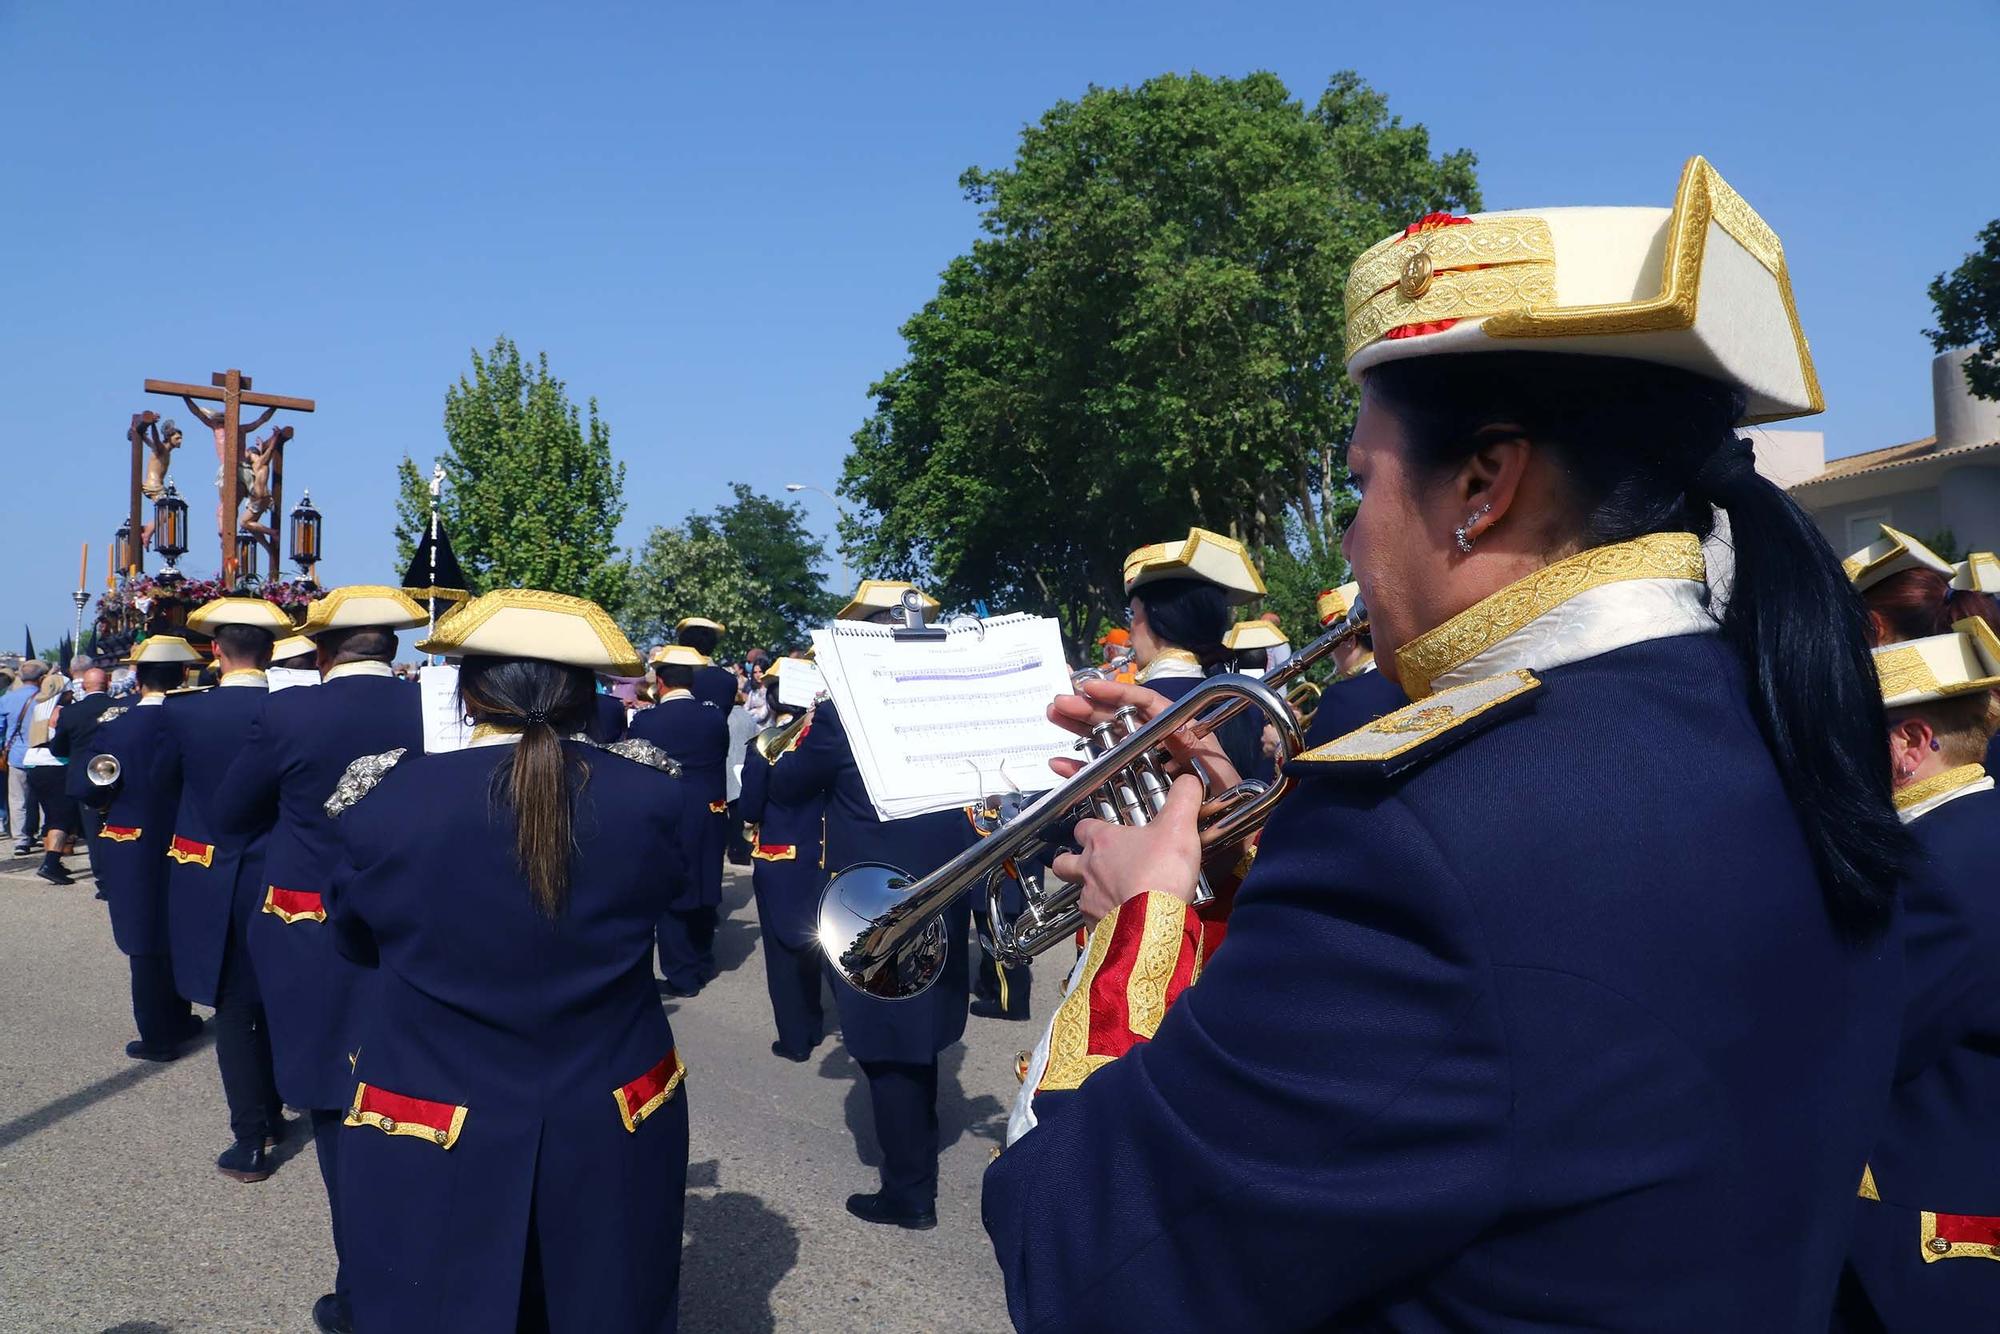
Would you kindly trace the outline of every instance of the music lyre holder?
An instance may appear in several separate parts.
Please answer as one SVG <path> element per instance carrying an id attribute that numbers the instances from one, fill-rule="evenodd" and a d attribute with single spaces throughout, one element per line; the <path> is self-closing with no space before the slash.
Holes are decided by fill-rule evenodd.
<path id="1" fill-rule="evenodd" d="M 892 630 L 892 638 L 898 642 L 942 642 L 948 639 L 947 631 L 943 627 L 926 625 L 922 597 L 913 589 L 904 591 L 899 609 L 904 622 Z"/>

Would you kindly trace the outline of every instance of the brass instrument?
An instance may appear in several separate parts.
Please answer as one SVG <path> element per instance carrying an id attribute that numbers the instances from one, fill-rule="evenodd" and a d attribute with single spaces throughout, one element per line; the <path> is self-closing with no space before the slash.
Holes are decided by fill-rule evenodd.
<path id="1" fill-rule="evenodd" d="M 1279 736 L 1279 776 L 1271 784 L 1246 780 L 1204 801 L 1199 822 L 1204 849 L 1237 843 L 1258 829 L 1291 785 L 1281 766 L 1303 748 L 1304 726 L 1289 698 L 1310 668 L 1368 625 L 1360 604 L 1262 680 L 1234 673 L 1209 677 L 1149 722 L 1141 722 L 1135 707 L 1122 708 L 1077 745 L 1091 757 L 1075 775 L 1025 805 L 1018 797 L 993 798 L 974 822 L 993 832 L 927 876 L 916 879 L 891 866 L 868 862 L 841 870 L 822 891 L 817 940 L 839 974 L 859 991 L 882 998 L 911 998 L 928 988 L 942 970 L 948 947 L 944 914 L 961 896 L 984 886 L 994 930 L 987 946 L 1004 966 L 1020 966 L 1082 926 L 1081 886 L 1058 882 L 1045 890 L 1030 865 L 1061 850 L 1072 822 L 1085 816 L 1128 825 L 1146 825 L 1165 803 L 1171 782 L 1166 740 L 1184 729 L 1194 738 L 1209 735 L 1245 708 L 1259 708 Z M 1000 910 L 1001 883 L 1011 867 L 1021 880 L 1028 908 L 1010 923 Z"/>
<path id="2" fill-rule="evenodd" d="M 118 759 L 113 754 L 101 753 L 92 757 L 86 766 L 86 777 L 94 787 L 107 788 L 117 784 L 121 776 L 122 768 Z"/>
<path id="3" fill-rule="evenodd" d="M 1295 681 L 1285 693 L 1286 703 L 1297 715 L 1302 732 L 1310 729 L 1323 689 L 1318 683 L 1302 678 Z"/>
<path id="4" fill-rule="evenodd" d="M 769 763 L 774 763 L 790 746 L 809 721 L 811 710 L 803 710 L 788 723 L 768 726 L 760 731 L 754 739 L 754 743 L 760 755 Z"/>

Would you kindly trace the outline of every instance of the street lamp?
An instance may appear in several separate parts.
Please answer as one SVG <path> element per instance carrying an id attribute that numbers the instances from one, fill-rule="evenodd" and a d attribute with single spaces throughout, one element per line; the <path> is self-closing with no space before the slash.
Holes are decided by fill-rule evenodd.
<path id="1" fill-rule="evenodd" d="M 132 532 L 129 517 L 121 522 L 115 533 L 113 546 L 115 571 L 115 577 L 122 577 L 139 563 L 136 550 L 131 544 Z"/>
<path id="2" fill-rule="evenodd" d="M 187 539 L 188 506 L 179 496 L 174 485 L 168 481 L 164 494 L 155 502 L 153 534 L 153 548 L 166 559 L 166 567 L 162 572 L 162 577 L 180 578 L 179 573 L 175 568 L 175 561 L 188 550 Z"/>
<path id="3" fill-rule="evenodd" d="M 847 513 L 836 496 L 822 487 L 811 484 L 788 483 L 783 486 L 786 492 L 795 494 L 804 491 L 810 491 L 818 494 L 828 500 L 834 507 L 842 519 L 847 519 Z M 836 547 L 839 554 L 841 589 L 844 591 L 853 588 L 843 548 L 836 539 Z"/>
<path id="4" fill-rule="evenodd" d="M 308 489 L 302 492 L 300 502 L 290 514 L 290 558 L 299 568 L 302 577 L 308 577 L 321 558 L 322 515 L 312 505 Z"/>

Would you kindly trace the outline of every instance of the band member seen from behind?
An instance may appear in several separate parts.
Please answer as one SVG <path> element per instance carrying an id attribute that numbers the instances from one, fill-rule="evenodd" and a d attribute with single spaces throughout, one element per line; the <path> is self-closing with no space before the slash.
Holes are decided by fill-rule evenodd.
<path id="1" fill-rule="evenodd" d="M 694 698 L 712 704 L 726 714 L 735 704 L 740 692 L 740 683 L 736 673 L 726 667 L 714 665 L 713 661 L 727 627 L 721 623 L 704 617 L 686 617 L 676 623 L 675 643 L 690 650 L 700 658 L 688 687 Z"/>
<path id="2" fill-rule="evenodd" d="M 339 954 L 326 922 L 326 893 L 339 857 L 338 832 L 324 804 L 351 762 L 361 755 L 424 748 L 419 690 L 392 674 L 398 631 L 427 624 L 428 612 L 397 587 L 357 585 L 335 589 L 311 605 L 300 635 L 326 669 L 319 687 L 272 692 L 216 795 L 214 820 L 225 835 L 266 837 L 265 883 L 247 933 L 269 1024 L 277 1088 L 288 1106 L 307 1110 L 330 1213 L 336 1265 L 334 1291 L 317 1299 L 315 1325 L 331 1334 L 352 1330 L 349 1290 L 340 1261 L 350 1223 L 337 1192 L 340 1124 L 354 1087 L 349 1056 L 359 1047 L 358 1023 L 372 975 Z"/>
<path id="3" fill-rule="evenodd" d="M 2000 638 L 1983 618 L 1969 615 L 1944 634 L 1897 641 L 1874 652 L 1888 714 L 1888 753 L 1896 807 L 1926 855 L 1904 896 L 1906 1006 L 1889 1114 L 1861 1182 L 1859 1210 L 1835 1327 L 1843 1334 L 1978 1327 L 1991 1321 L 2000 1292 L 1992 1261 L 2000 1239 L 2000 1161 L 1991 1150 L 1994 1108 L 2000 1105 L 2000 796 L 1983 761 L 1999 720 Z"/>
<path id="4" fill-rule="evenodd" d="M 681 883 L 658 924 L 659 964 L 669 995 L 691 999 L 717 975 L 714 942 L 721 902 L 727 820 L 725 767 L 728 759 L 728 722 L 724 709 L 691 694 L 691 684 L 707 660 L 690 648 L 676 644 L 657 650 L 652 663 L 659 691 L 657 703 L 631 720 L 630 735 L 660 748 L 680 765 L 681 837 L 691 875 Z"/>
<path id="5" fill-rule="evenodd" d="M 605 612 L 585 600 L 526 589 L 488 593 L 442 624 L 418 649 L 460 660 L 460 701 L 475 724 L 469 749 L 425 755 L 396 750 L 354 761 L 329 802 L 345 852 L 330 906 L 340 948 L 378 972 L 361 1028 L 338 1165 L 355 1328 L 377 1334 L 445 1330 L 671 1330 L 675 1325 L 688 1138 L 683 1068 L 651 975 L 654 928 L 681 875 L 677 782 L 658 748 L 628 739 L 605 749 L 577 736 L 591 717 L 595 671 L 638 675 L 638 657 Z"/>
<path id="6" fill-rule="evenodd" d="M 1180 699 L 1208 675 L 1229 670 L 1234 656 L 1222 641 L 1233 623 L 1233 608 L 1263 596 L 1266 586 L 1242 543 L 1198 527 L 1191 528 L 1185 540 L 1159 543 L 1137 549 L 1126 557 L 1123 570 L 1134 661 L 1139 664 L 1138 681 L 1170 701 Z M 1260 756 L 1260 727 L 1254 712 L 1245 710 L 1221 728 L 1222 745 L 1243 775 L 1252 772 Z"/>
<path id="7" fill-rule="evenodd" d="M 201 606 L 187 617 L 190 632 L 212 636 L 216 686 L 168 698 L 160 746 L 154 756 L 154 781 L 176 795 L 177 807 L 166 854 L 170 862 L 168 900 L 172 964 L 177 991 L 194 1002 L 215 1006 L 216 1053 L 234 1142 L 216 1161 L 219 1172 L 250 1184 L 266 1179 L 275 1168 L 273 1150 L 290 1129 L 275 1082 L 269 1025 L 249 936 L 250 924 L 261 910 L 266 890 L 264 833 L 227 834 L 217 818 L 226 777 L 262 711 L 268 693 L 266 671 L 276 639 L 292 629 L 288 617 L 263 598 L 231 596 Z"/>
<path id="8" fill-rule="evenodd" d="M 921 1230 L 936 1226 L 939 1053 L 962 1037 L 966 1021 L 969 979 L 966 949 L 954 943 L 934 984 L 918 997 L 891 1001 L 868 996 L 839 981 L 834 988 L 844 1044 L 866 1077 L 880 1157 L 880 1190 L 850 1195 L 845 1208 L 866 1222 Z M 929 873 L 964 849 L 974 836 L 967 812 L 956 810 L 886 821 L 877 818 L 837 711 L 829 701 L 817 705 L 798 743 L 778 758 L 769 777 L 769 799 L 797 806 L 825 802 L 825 859 L 830 874 L 866 861 L 893 866 L 914 878 Z M 867 580 L 838 615 L 839 619 L 896 623 L 907 583 Z M 945 917 L 948 941 L 966 942 L 970 925 L 969 906 L 961 899 Z M 919 595 L 927 615 L 938 609 L 936 600 Z"/>
<path id="9" fill-rule="evenodd" d="M 202 661 L 184 639 L 157 634 L 144 641 L 129 660 L 135 671 L 139 693 L 135 701 L 106 710 L 84 748 L 71 761 L 69 779 L 71 793 L 104 809 L 96 871 L 108 906 L 114 943 L 129 959 L 132 1010 L 139 1037 L 124 1048 L 129 1057 L 154 1061 L 176 1060 L 204 1026 L 175 988 L 167 916 L 168 850 L 179 794 L 156 781 L 153 762 L 162 741 L 167 693 L 181 688 L 188 667 Z M 94 766 L 100 757 L 109 757 L 117 776 Z"/>
<path id="10" fill-rule="evenodd" d="M 1286 765 L 1299 782 L 1270 818 L 1218 949 L 1193 911 L 1201 781 L 1185 775 L 1150 826 L 1078 825 L 1079 854 L 1056 859 L 1096 922 L 1079 979 L 1056 1016 L 1019 1135 L 987 1172 L 984 1213 L 1020 1329 L 1508 1330 L 1552 1328 L 1726 1334 L 1825 1330 L 1896 1046 L 1901 972 L 1893 902 L 1914 851 L 1892 805 L 1863 607 L 1810 518 L 1757 470 L 1741 424 L 1808 414 L 1822 406 L 1776 237 L 1706 163 L 1690 161 L 1673 209 L 1575 209 L 1422 220 L 1363 254 L 1348 285 L 1350 368 L 1363 393 L 1348 464 L 1363 499 L 1342 541 L 1361 582 L 1381 663 L 1414 702 Z M 1050 711 L 1073 728 L 1126 703 L 1159 712 L 1148 692 L 1097 682 Z M 1732 566 L 1723 603 L 1702 540 L 1726 521 Z M 1212 744 L 1200 756 L 1218 782 L 1234 778 Z M 1688 322 L 1662 323 L 1661 300 L 1684 302 Z"/>
<path id="11" fill-rule="evenodd" d="M 771 769 L 782 756 L 801 742 L 806 724 L 803 711 L 779 701 L 782 661 L 764 671 L 762 689 L 774 722 L 746 743 L 742 752 L 742 787 L 739 805 L 745 823 L 754 829 L 751 847 L 753 886 L 759 919 L 767 984 L 776 1030 L 772 1053 L 791 1062 L 807 1061 L 824 1036 L 823 988 L 826 967 L 816 936 L 820 894 L 826 881 L 822 835 L 826 813 L 825 792 L 814 792 L 797 802 L 773 800 L 769 794 Z"/>

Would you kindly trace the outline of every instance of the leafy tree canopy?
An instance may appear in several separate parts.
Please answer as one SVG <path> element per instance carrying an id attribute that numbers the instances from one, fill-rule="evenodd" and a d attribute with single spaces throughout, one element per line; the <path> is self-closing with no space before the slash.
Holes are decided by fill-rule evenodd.
<path id="1" fill-rule="evenodd" d="M 735 659 L 750 647 L 780 649 L 804 644 L 811 629 L 828 621 L 839 604 L 825 588 L 817 568 L 825 554 L 823 544 L 806 529 L 802 506 L 764 496 L 743 483 L 733 483 L 733 500 L 707 513 L 690 513 L 680 526 L 653 528 L 631 565 L 622 622 L 637 644 L 666 642 L 680 618 L 702 615 L 728 626 L 722 652 Z"/>
<path id="2" fill-rule="evenodd" d="M 1056 616 L 1079 656 L 1104 615 L 1121 606 L 1120 563 L 1127 550 L 1201 524 L 1291 556 L 1302 584 L 1343 574 L 1335 539 L 1351 503 L 1343 457 L 1357 398 L 1343 372 L 1344 276 L 1361 250 L 1425 212 L 1478 208 L 1474 157 L 1465 150 L 1433 157 L 1427 132 L 1390 114 L 1385 98 L 1352 73 L 1338 74 L 1311 108 L 1294 99 L 1271 73 L 1235 79 L 1172 75 L 1059 103 L 1024 132 L 1011 168 L 966 171 L 960 185 L 982 211 L 983 238 L 945 269 L 936 295 L 902 327 L 908 358 L 870 389 L 877 407 L 854 436 L 840 488 L 868 511 L 842 523 L 843 544 L 862 568 L 921 581 L 950 606 L 979 599 Z"/>
<path id="3" fill-rule="evenodd" d="M 1938 352 L 1968 346 L 1976 349 L 1964 367 L 1971 393 L 1986 400 L 2000 399 L 2000 218 L 1986 225 L 1979 234 L 1979 248 L 1967 256 L 1951 274 L 1941 274 L 1930 283 L 1929 294 L 1936 311 L 1937 327 L 1926 331 Z"/>
<path id="4" fill-rule="evenodd" d="M 613 460 L 609 426 L 599 418 L 596 399 L 589 399 L 587 421 L 569 399 L 564 382 L 552 375 L 545 352 L 530 363 L 504 334 L 485 355 L 472 352 L 472 374 L 446 390 L 444 420 L 447 445 L 440 459 L 448 478 L 440 511 L 475 593 L 502 587 L 532 587 L 585 597 L 615 609 L 622 600 L 624 567 L 614 543 L 623 510 L 624 465 Z M 399 465 L 398 566 L 406 564 L 429 522 L 428 476 L 407 455 Z"/>

